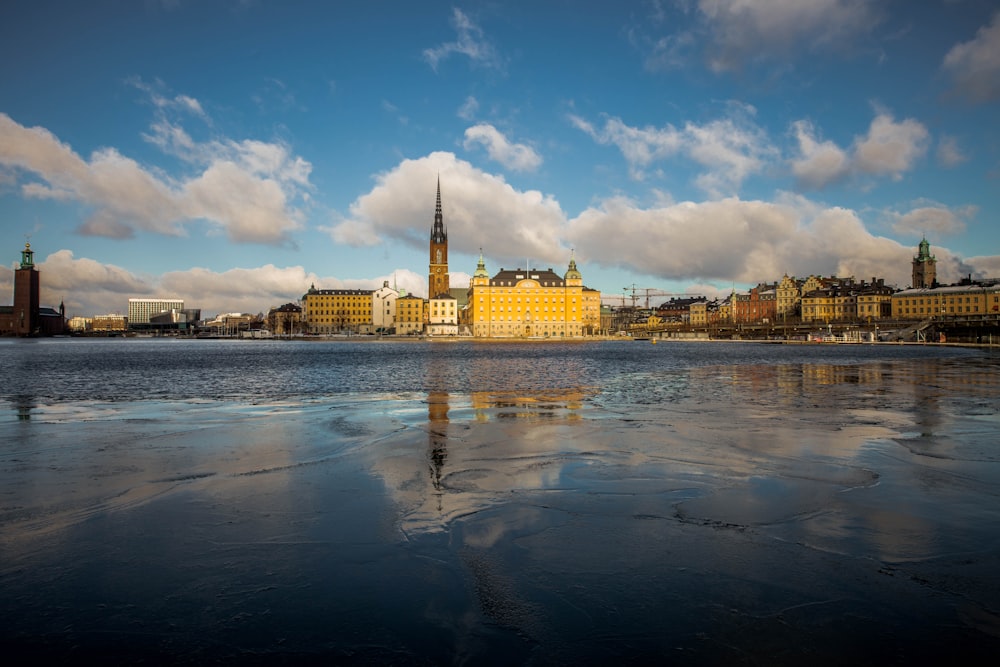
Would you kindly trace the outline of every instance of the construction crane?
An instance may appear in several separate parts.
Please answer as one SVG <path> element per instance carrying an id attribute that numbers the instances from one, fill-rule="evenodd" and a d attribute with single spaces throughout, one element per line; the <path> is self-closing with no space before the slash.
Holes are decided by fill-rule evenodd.
<path id="1" fill-rule="evenodd" d="M 623 288 L 622 304 L 624 308 L 624 301 L 626 296 L 631 292 L 632 307 L 635 308 L 638 301 L 640 293 L 644 294 L 645 309 L 650 309 L 650 297 L 681 297 L 692 296 L 689 294 L 663 291 L 656 288 L 647 287 L 643 288 L 638 287 L 634 284 Z"/>

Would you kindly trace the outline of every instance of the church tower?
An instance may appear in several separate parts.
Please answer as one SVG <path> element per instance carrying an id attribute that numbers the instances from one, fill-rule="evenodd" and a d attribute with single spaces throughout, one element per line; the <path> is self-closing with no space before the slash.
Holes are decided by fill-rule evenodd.
<path id="1" fill-rule="evenodd" d="M 918 255 L 912 259 L 912 288 L 916 289 L 925 288 L 931 288 L 937 286 L 936 275 L 936 258 L 930 254 L 929 247 L 929 243 L 924 237 L 918 247 Z"/>
<path id="2" fill-rule="evenodd" d="M 448 244 L 447 231 L 443 222 L 440 183 L 440 178 L 438 177 L 435 214 L 430 238 L 429 251 L 430 261 L 429 265 L 428 298 L 434 298 L 442 294 L 446 295 L 450 294 L 450 284 L 448 270 Z"/>
<path id="3" fill-rule="evenodd" d="M 25 336 L 34 334 L 39 326 L 39 295 L 40 289 L 39 272 L 35 269 L 33 261 L 33 252 L 30 247 L 30 243 L 26 243 L 22 256 L 20 267 L 15 271 L 14 282 L 14 302 L 13 306 L 14 330 L 17 336 Z"/>

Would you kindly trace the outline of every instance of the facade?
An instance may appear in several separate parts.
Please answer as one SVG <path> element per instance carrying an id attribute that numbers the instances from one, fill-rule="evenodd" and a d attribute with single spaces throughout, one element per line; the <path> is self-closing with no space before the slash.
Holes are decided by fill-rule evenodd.
<path id="1" fill-rule="evenodd" d="M 65 310 L 63 304 L 58 311 L 51 308 L 41 308 L 40 303 L 40 275 L 33 262 L 33 251 L 27 242 L 21 253 L 21 264 L 14 272 L 14 297 L 12 306 L 0 306 L 0 335 L 29 336 L 45 336 L 63 333 L 66 329 Z"/>
<path id="2" fill-rule="evenodd" d="M 470 282 L 468 293 L 468 319 L 472 336 L 490 338 L 569 338 L 595 334 L 600 328 L 600 293 L 584 286 L 574 259 L 570 260 L 568 270 L 562 278 L 550 268 L 545 270 L 501 270 L 490 278 L 481 255 L 477 268 Z"/>
<path id="3" fill-rule="evenodd" d="M 273 335 L 282 336 L 286 336 L 301 333 L 304 328 L 304 323 L 302 317 L 302 307 L 296 304 L 289 302 L 281 306 L 270 309 L 266 317 L 266 324 L 268 329 Z"/>
<path id="4" fill-rule="evenodd" d="M 733 293 L 732 298 L 730 316 L 733 323 L 766 323 L 773 322 L 777 311 L 776 290 L 774 286 L 761 284 L 753 288 L 747 294 Z"/>
<path id="5" fill-rule="evenodd" d="M 128 321 L 131 326 L 150 324 L 152 317 L 164 312 L 184 310 L 184 302 L 180 299 L 160 299 L 130 298 L 128 301 Z"/>
<path id="6" fill-rule="evenodd" d="M 426 302 L 423 298 L 410 294 L 397 298 L 396 303 L 395 325 L 397 335 L 421 335 L 424 331 L 426 319 Z"/>
<path id="7" fill-rule="evenodd" d="M 128 321 L 125 316 L 118 314 L 108 314 L 104 315 L 95 316 L 91 319 L 89 330 L 98 333 L 118 334 L 125 333 L 128 328 Z"/>
<path id="8" fill-rule="evenodd" d="M 429 253 L 428 298 L 432 299 L 441 295 L 450 295 L 450 280 L 448 270 L 448 242 L 447 231 L 443 222 L 440 186 L 440 179 L 438 179 L 436 204 L 434 219 L 430 236 Z"/>
<path id="9" fill-rule="evenodd" d="M 431 336 L 458 336 L 458 309 L 457 300 L 447 293 L 443 293 L 428 300 L 428 314 L 427 333 Z"/>
<path id="10" fill-rule="evenodd" d="M 885 285 L 882 279 L 872 278 L 871 282 L 855 282 L 853 278 L 837 279 L 830 278 L 822 288 L 803 294 L 801 301 L 802 318 L 803 322 L 820 322 L 824 323 L 837 322 L 873 321 L 884 319 L 891 315 L 892 288 Z"/>
<path id="11" fill-rule="evenodd" d="M 966 281 L 960 284 L 933 288 L 924 288 L 903 290 L 892 295 L 891 302 L 892 317 L 902 320 L 927 320 L 937 318 L 990 315 L 997 316 L 1000 312 L 1000 284 L 985 284 Z"/>
<path id="12" fill-rule="evenodd" d="M 302 298 L 302 316 L 307 334 L 355 334 L 372 332 L 372 290 L 317 290 L 313 284 Z"/>
<path id="13" fill-rule="evenodd" d="M 912 259 L 912 288 L 916 289 L 937 287 L 936 274 L 936 258 L 930 254 L 929 242 L 923 237 L 918 247 L 918 255 Z"/>
<path id="14" fill-rule="evenodd" d="M 399 297 L 399 291 L 390 287 L 388 281 L 383 281 L 383 286 L 372 292 L 372 326 L 375 333 L 390 333 L 395 331 L 396 304 Z"/>

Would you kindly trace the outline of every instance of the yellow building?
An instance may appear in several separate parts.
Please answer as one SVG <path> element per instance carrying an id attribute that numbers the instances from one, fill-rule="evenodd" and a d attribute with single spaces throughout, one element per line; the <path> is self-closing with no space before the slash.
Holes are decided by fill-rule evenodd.
<path id="1" fill-rule="evenodd" d="M 396 307 L 395 324 L 397 335 L 419 335 L 423 333 L 427 318 L 426 313 L 426 302 L 423 298 L 410 294 L 398 298 L 395 303 Z"/>
<path id="2" fill-rule="evenodd" d="M 943 287 L 910 289 L 898 292 L 892 296 L 892 316 L 897 319 L 921 320 L 944 317 L 955 317 L 975 315 L 997 315 L 1000 311 L 1000 284 L 988 285 L 971 283 Z"/>
<path id="3" fill-rule="evenodd" d="M 574 259 L 571 259 L 566 273 L 562 278 L 552 270 L 502 269 L 490 279 L 481 255 L 477 268 L 470 282 L 466 321 L 471 327 L 473 336 L 491 338 L 574 338 L 597 333 L 600 326 L 600 292 L 584 286 Z"/>
<path id="4" fill-rule="evenodd" d="M 372 290 L 318 290 L 312 285 L 309 290 L 302 298 L 302 316 L 307 333 L 314 334 L 372 333 Z"/>

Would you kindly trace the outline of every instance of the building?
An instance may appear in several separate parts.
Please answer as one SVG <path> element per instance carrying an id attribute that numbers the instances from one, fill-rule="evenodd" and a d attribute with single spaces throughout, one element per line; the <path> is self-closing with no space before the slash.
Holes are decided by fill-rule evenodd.
<path id="1" fill-rule="evenodd" d="M 293 303 L 287 303 L 277 307 L 272 307 L 268 312 L 265 319 L 266 326 L 272 335 L 281 336 L 285 336 L 302 333 L 304 326 L 302 315 L 302 307 Z"/>
<path id="2" fill-rule="evenodd" d="M 410 294 L 397 298 L 396 303 L 395 326 L 397 335 L 421 335 L 424 331 L 426 320 L 426 302 L 423 298 Z"/>
<path id="3" fill-rule="evenodd" d="M 166 312 L 184 310 L 184 302 L 180 299 L 161 298 L 157 299 L 137 298 L 128 298 L 128 321 L 131 327 L 143 328 L 140 326 L 151 324 L 151 318 Z"/>
<path id="4" fill-rule="evenodd" d="M 918 247 L 918 255 L 912 259 L 912 288 L 916 289 L 937 287 L 936 274 L 936 258 L 930 254 L 929 242 L 923 237 Z"/>
<path id="5" fill-rule="evenodd" d="M 892 317 L 901 320 L 926 320 L 940 318 L 954 318 L 968 316 L 999 315 L 1000 311 L 1000 284 L 975 282 L 967 279 L 956 285 L 942 286 L 931 288 L 913 288 L 894 293 L 891 298 Z"/>
<path id="6" fill-rule="evenodd" d="M 584 286 L 574 258 L 571 258 L 567 272 L 561 278 L 552 270 L 502 269 L 490 278 L 481 254 L 479 262 L 471 280 L 468 292 L 468 320 L 473 336 L 491 338 L 527 337 L 532 338 L 572 338 L 596 334 L 600 328 L 600 292 Z"/>
<path id="7" fill-rule="evenodd" d="M 444 225 L 441 199 L 440 178 L 438 178 L 436 203 L 434 219 L 430 236 L 429 253 L 428 298 L 432 299 L 440 295 L 450 295 L 450 280 L 448 270 L 448 243 L 447 230 Z"/>
<path id="8" fill-rule="evenodd" d="M 776 289 L 774 285 L 759 284 L 747 293 L 732 293 L 730 316 L 732 323 L 759 324 L 774 323 L 777 309 Z"/>
<path id="9" fill-rule="evenodd" d="M 35 268 L 30 243 L 26 243 L 21 253 L 21 263 L 14 273 L 14 291 L 13 306 L 0 306 L 0 335 L 27 336 L 47 336 L 64 333 L 66 329 L 65 308 L 62 303 L 58 311 L 40 306 L 40 272 Z"/>
<path id="10" fill-rule="evenodd" d="M 881 320 L 891 315 L 892 288 L 884 284 L 884 280 L 873 277 L 870 283 L 863 281 L 857 282 L 852 278 L 834 279 L 824 279 L 823 287 L 803 294 L 801 300 L 802 322 L 852 322 Z"/>
<path id="11" fill-rule="evenodd" d="M 124 334 L 128 328 L 128 321 L 125 316 L 118 314 L 97 315 L 91 319 L 89 330 L 96 333 L 119 334 Z"/>
<path id="12" fill-rule="evenodd" d="M 442 293 L 429 299 L 427 313 L 428 319 L 426 332 L 431 336 L 458 336 L 458 309 L 457 300 L 448 293 Z"/>
<path id="13" fill-rule="evenodd" d="M 302 317 L 308 334 L 363 334 L 372 333 L 373 311 L 372 290 L 347 289 L 337 290 L 317 290 L 313 284 L 302 298 Z"/>
<path id="14" fill-rule="evenodd" d="M 399 291 L 389 286 L 389 281 L 383 281 L 383 286 L 372 292 L 372 325 L 375 333 L 393 333 L 395 329 L 396 303 L 399 297 Z"/>

